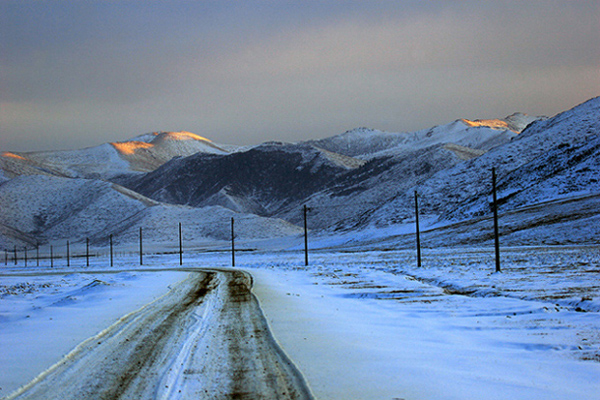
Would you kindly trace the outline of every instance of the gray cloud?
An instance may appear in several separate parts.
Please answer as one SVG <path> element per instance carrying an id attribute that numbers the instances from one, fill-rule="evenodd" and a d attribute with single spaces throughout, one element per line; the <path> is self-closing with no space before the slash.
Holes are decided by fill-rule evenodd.
<path id="1" fill-rule="evenodd" d="M 532 114 L 554 114 L 600 93 L 598 7 L 595 1 L 547 1 L 497 1 L 424 2 L 194 2 L 61 2 L 8 2 L 0 4 L 1 120 L 0 150 L 29 150 L 91 146 L 111 140 L 123 140 L 148 131 L 186 129 L 220 142 L 247 144 L 270 140 L 299 140 L 336 134 L 360 125 L 400 132 L 424 128 L 458 118 L 500 117 L 518 110 Z"/>

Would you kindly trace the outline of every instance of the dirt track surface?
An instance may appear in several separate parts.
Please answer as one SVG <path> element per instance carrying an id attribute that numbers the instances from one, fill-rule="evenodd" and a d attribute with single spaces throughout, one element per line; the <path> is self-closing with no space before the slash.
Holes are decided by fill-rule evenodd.
<path id="1" fill-rule="evenodd" d="M 104 331 L 82 343 L 62 360 L 7 399 L 288 399 L 313 399 L 300 373 L 286 356 L 271 335 L 257 300 L 251 291 L 252 279 L 248 273 L 232 270 L 204 270 L 193 273 L 164 296 L 139 310 L 125 316 Z"/>

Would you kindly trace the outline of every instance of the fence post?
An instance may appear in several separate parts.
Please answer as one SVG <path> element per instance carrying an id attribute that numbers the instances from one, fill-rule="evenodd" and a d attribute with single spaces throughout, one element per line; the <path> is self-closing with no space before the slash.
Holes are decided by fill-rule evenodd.
<path id="1" fill-rule="evenodd" d="M 39 242 L 36 242 L 36 266 L 39 267 L 39 246 L 40 246 Z"/>
<path id="2" fill-rule="evenodd" d="M 27 247 L 25 245 L 24 250 L 24 259 L 25 267 L 27 267 L 28 261 Z"/>
<path id="3" fill-rule="evenodd" d="M 308 251 L 308 244 L 307 223 L 307 213 L 308 209 L 306 205 L 305 204 L 303 208 L 304 220 L 304 237 L 305 257 L 305 266 L 309 266 Z"/>
<path id="4" fill-rule="evenodd" d="M 143 265 L 143 254 L 142 235 L 142 227 L 140 227 L 139 230 L 139 249 L 140 265 Z"/>
<path id="5" fill-rule="evenodd" d="M 419 219 L 418 198 L 418 194 L 416 190 L 415 189 L 414 196 L 415 204 L 416 226 L 416 235 L 417 257 L 417 267 L 421 267 L 422 263 L 421 262 L 421 253 L 420 236 Z"/>
<path id="6" fill-rule="evenodd" d="M 70 267 L 70 245 L 68 240 L 67 239 L 66 248 L 67 262 L 67 266 Z"/>
<path id="7" fill-rule="evenodd" d="M 16 266 L 17 264 L 18 259 L 17 254 L 17 245 L 14 245 L 14 262 Z"/>
<path id="8" fill-rule="evenodd" d="M 231 245 L 232 263 L 232 267 L 235 267 L 235 245 L 234 226 L 234 219 L 232 216 L 231 221 Z"/>
<path id="9" fill-rule="evenodd" d="M 113 236 L 111 233 L 109 236 L 110 258 L 110 266 L 113 267 Z"/>
<path id="10" fill-rule="evenodd" d="M 86 266 L 89 267 L 89 238 L 86 238 Z"/>
<path id="11" fill-rule="evenodd" d="M 184 264 L 183 263 L 183 258 L 182 237 L 182 225 L 183 224 L 179 223 L 179 257 L 180 265 Z"/>
<path id="12" fill-rule="evenodd" d="M 495 253 L 495 272 L 501 272 L 500 259 L 499 237 L 498 220 L 498 209 L 496 187 L 496 173 L 495 168 L 492 168 L 492 183 L 493 205 L 494 231 Z"/>
<path id="13" fill-rule="evenodd" d="M 53 268 L 53 245 L 50 245 L 50 256 L 51 264 L 51 268 Z"/>
<path id="14" fill-rule="evenodd" d="M 8 251 L 5 247 L 4 251 L 5 249 L 5 266 L 7 266 L 8 262 Z"/>

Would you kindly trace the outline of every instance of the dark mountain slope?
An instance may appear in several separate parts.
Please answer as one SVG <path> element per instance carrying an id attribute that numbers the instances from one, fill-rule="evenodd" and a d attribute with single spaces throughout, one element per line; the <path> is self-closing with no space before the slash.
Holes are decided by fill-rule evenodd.
<path id="1" fill-rule="evenodd" d="M 296 145 L 277 143 L 268 143 L 243 152 L 220 156 L 216 155 L 198 154 L 185 158 L 173 160 L 160 168 L 139 178 L 133 177 L 118 179 L 123 185 L 158 201 L 195 206 L 221 205 L 237 211 L 251 212 L 260 215 L 271 215 L 280 208 L 290 204 L 300 202 L 306 197 L 321 190 L 335 177 L 359 165 L 350 158 L 332 154 L 308 145 Z"/>
<path id="2" fill-rule="evenodd" d="M 398 195 L 433 176 L 437 172 L 445 170 L 463 161 L 453 151 L 449 150 L 443 145 L 435 145 L 426 148 L 405 152 L 392 156 L 383 156 L 372 159 L 361 167 L 338 176 L 330 181 L 326 188 L 313 194 L 306 202 L 311 209 L 311 229 L 345 229 L 364 226 L 371 219 L 370 215 L 382 206 L 394 200 Z M 297 209 L 284 208 L 276 216 L 295 223 L 301 223 L 301 216 Z M 390 213 L 388 222 L 394 222 L 399 217 Z"/>

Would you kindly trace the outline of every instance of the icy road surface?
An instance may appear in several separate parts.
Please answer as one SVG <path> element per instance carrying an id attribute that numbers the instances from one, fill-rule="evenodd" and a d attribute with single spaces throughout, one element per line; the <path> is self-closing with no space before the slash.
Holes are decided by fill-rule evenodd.
<path id="1" fill-rule="evenodd" d="M 221 269 L 193 272 L 164 296 L 140 309 L 125 316 L 108 328 L 81 344 L 59 362 L 8 398 L 13 399 L 59 399 L 63 400 L 88 398 L 103 399 L 210 399 L 219 398 L 312 399 L 311 394 L 301 374 L 286 356 L 273 338 L 255 296 L 251 293 L 252 279 L 249 274 L 239 271 Z"/>

